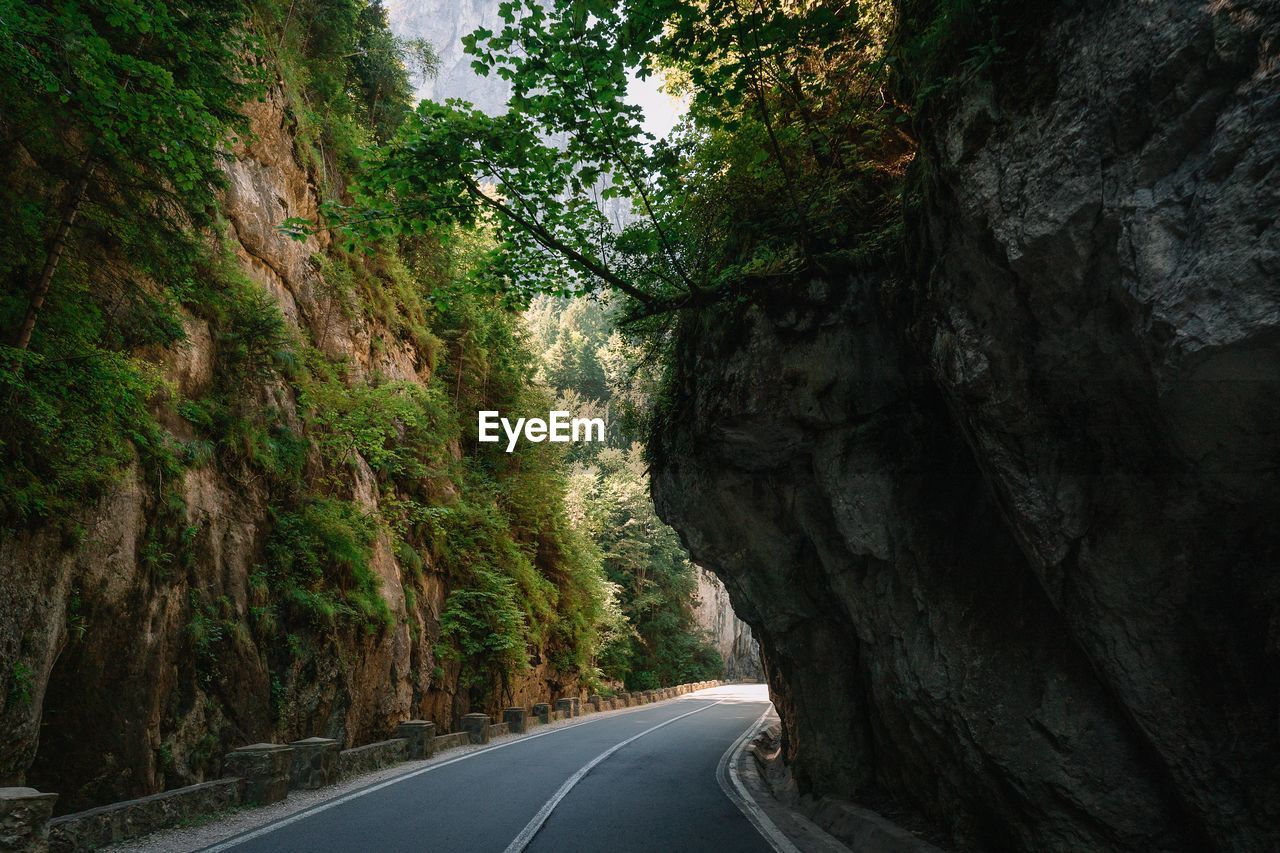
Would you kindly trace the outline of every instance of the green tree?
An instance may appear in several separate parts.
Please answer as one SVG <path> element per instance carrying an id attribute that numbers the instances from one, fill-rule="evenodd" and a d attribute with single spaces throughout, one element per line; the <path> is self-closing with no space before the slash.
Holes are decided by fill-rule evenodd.
<path id="1" fill-rule="evenodd" d="M 477 71 L 510 80 L 513 92 L 507 113 L 491 117 L 462 102 L 422 103 L 401 134 L 372 164 L 353 207 L 331 206 L 328 224 L 371 238 L 442 222 L 487 225 L 501 236 L 500 248 L 489 259 L 488 282 L 525 301 L 536 292 L 568 296 L 613 290 L 632 300 L 631 314 L 637 319 L 744 295 L 781 278 L 826 274 L 878 249 L 896 217 L 883 215 L 893 201 L 912 144 L 900 130 L 901 108 L 884 97 L 886 3 L 860 4 L 857 12 L 838 2 L 767 4 L 731 0 L 600 3 L 589 0 L 510 0 L 501 4 L 499 30 L 478 29 L 465 40 Z M 625 100 L 629 74 L 650 75 L 661 69 L 688 98 L 690 118 L 670 140 L 652 140 L 641 130 L 641 110 Z M 621 229 L 612 225 L 602 206 L 622 198 L 634 217 Z"/>
<path id="2" fill-rule="evenodd" d="M 149 0 L 33 3 L 22 0 L 0 1 L 0 117 L 0 137 L 9 153 L 7 175 L 24 166 L 38 173 L 7 190 L 6 218 L 18 218 L 6 232 L 37 236 L 44 252 L 8 256 L 3 271 L 9 283 L 5 314 L 15 349 L 28 349 L 40 314 L 65 254 L 90 254 L 96 241 L 145 242 L 142 230 L 156 228 L 166 237 L 192 222 L 208 222 L 214 190 L 222 182 L 216 154 L 226 150 L 230 130 L 245 126 L 237 107 L 252 96 L 260 79 L 243 26 L 249 8 L 243 0 L 168 3 Z M 84 212 L 101 231 L 81 238 L 72 230 Z M 127 248 L 164 253 L 153 242 Z"/>
<path id="3" fill-rule="evenodd" d="M 202 229 L 215 223 L 215 193 L 223 178 L 219 160 L 246 125 L 237 108 L 261 90 L 262 72 L 254 60 L 255 42 L 246 35 L 247 3 L 234 0 L 207 2 L 33 2 L 0 0 L 0 183 L 0 225 L 8 237 L 0 246 L 0 323 L 7 332 L 0 350 L 0 392 L 7 403 L 0 412 L 0 512 L 7 522 L 33 522 L 95 495 L 121 465 L 136 459 L 160 475 L 177 462 L 178 449 L 157 423 L 150 406 L 163 386 L 158 371 L 139 354 L 174 344 L 184 336 L 181 309 L 223 299 Z"/>
<path id="4" fill-rule="evenodd" d="M 722 672 L 722 663 L 697 626 L 693 606 L 696 583 L 695 571 L 675 532 L 657 517 L 650 495 L 642 446 L 636 444 L 625 450 L 608 448 L 598 454 L 594 465 L 578 467 L 572 476 L 569 504 L 600 547 L 609 581 L 617 585 L 621 608 L 636 631 L 631 635 L 626 682 L 630 688 L 642 689 L 716 677 Z"/>
<path id="5" fill-rule="evenodd" d="M 381 0 L 372 0 L 360 10 L 353 28 L 355 40 L 348 64 L 348 86 L 364 111 L 363 124 L 370 129 L 376 142 L 383 143 L 391 137 L 412 110 L 414 94 L 410 76 L 433 77 L 439 69 L 439 58 L 431 44 L 422 39 L 400 39 L 391 32 L 387 22 L 387 12 Z"/>

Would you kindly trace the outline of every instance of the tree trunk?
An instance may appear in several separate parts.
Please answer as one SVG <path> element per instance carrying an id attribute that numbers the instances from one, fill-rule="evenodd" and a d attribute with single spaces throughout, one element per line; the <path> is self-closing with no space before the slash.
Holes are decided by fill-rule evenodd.
<path id="1" fill-rule="evenodd" d="M 36 322 L 50 287 L 52 279 L 66 245 L 68 235 L 78 213 L 95 167 L 91 156 L 85 162 L 68 198 L 61 218 L 56 229 L 40 276 L 30 290 L 29 305 L 23 322 L 14 341 L 14 347 L 25 351 L 29 346 Z"/>

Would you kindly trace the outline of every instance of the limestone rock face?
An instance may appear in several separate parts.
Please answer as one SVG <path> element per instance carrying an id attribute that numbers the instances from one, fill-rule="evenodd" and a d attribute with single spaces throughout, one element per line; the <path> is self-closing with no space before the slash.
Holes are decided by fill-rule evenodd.
<path id="1" fill-rule="evenodd" d="M 875 276 L 808 285 L 685 331 L 678 345 L 678 408 L 657 437 L 653 484 L 660 513 L 682 533 L 697 563 L 716 571 L 762 647 L 792 769 L 804 790 L 912 805 L 964 844 L 990 850 L 1273 850 L 1280 846 L 1280 527 L 1280 71 L 1280 7 L 1275 2 L 1198 4 L 1156 0 L 1067 4 L 1046 19 L 1013 80 L 973 83 L 922 128 L 923 203 L 907 228 L 912 275 L 891 289 Z"/>
<path id="2" fill-rule="evenodd" d="M 472 57 L 465 53 L 461 39 L 481 26 L 497 32 L 503 23 L 498 14 L 499 0 L 389 0 L 386 4 L 389 23 L 393 31 L 401 36 L 425 38 L 435 48 L 440 58 L 439 73 L 433 78 L 422 81 L 417 93 L 420 98 L 442 101 L 447 98 L 461 98 L 490 113 L 502 112 L 510 92 L 510 84 L 495 74 L 483 78 L 471 68 Z"/>
<path id="3" fill-rule="evenodd" d="M 697 598 L 696 617 L 699 626 L 708 636 L 725 663 L 725 678 L 729 680 L 762 681 L 763 677 L 758 645 L 751 633 L 750 627 L 735 615 L 725 586 L 714 573 L 704 569 L 697 569 Z"/>
<path id="4" fill-rule="evenodd" d="M 83 532 L 78 542 L 67 541 L 61 524 L 0 539 L 0 785 L 27 785 L 58 794 L 57 811 L 62 814 L 218 777 L 223 754 L 246 743 L 325 736 L 352 747 L 389 737 L 399 721 L 417 717 L 453 725 L 456 697 L 440 688 L 435 646 L 447 579 L 429 566 L 410 615 L 404 589 L 411 577 L 398 563 L 384 534 L 376 543 L 371 561 L 395 624 L 381 633 L 348 626 L 299 638 L 287 661 L 272 659 L 271 638 L 256 630 L 254 610 L 264 604 L 250 580 L 271 530 L 270 496 L 258 476 L 209 464 L 187 470 L 181 483 L 166 486 L 186 504 L 193 557 L 189 566 L 158 565 L 146 552 L 149 530 L 162 510 L 139 470 L 126 470 L 103 498 L 70 521 Z M 359 376 L 426 382 L 426 359 L 403 338 L 339 304 L 323 283 L 320 240 L 294 241 L 275 227 L 289 216 L 315 217 L 318 201 L 315 179 L 295 148 L 295 124 L 282 90 L 246 107 L 253 132 L 226 165 L 227 188 L 221 203 L 229 247 L 244 274 L 273 296 L 287 321 L 330 355 L 343 357 Z M 188 344 L 157 356 L 158 368 L 185 394 L 195 398 L 210 388 L 219 350 L 205 321 L 187 317 Z M 558 674 L 544 661 L 510 684 L 513 701 L 529 704 L 565 689 Z M 300 429 L 292 390 L 281 381 L 265 380 L 251 391 L 257 404 Z M 364 460 L 356 459 L 349 495 L 370 512 L 378 508 L 379 485 Z M 219 634 L 212 660 L 198 661 L 192 639 L 198 604 Z M 189 424 L 166 424 L 181 438 L 191 438 Z"/>

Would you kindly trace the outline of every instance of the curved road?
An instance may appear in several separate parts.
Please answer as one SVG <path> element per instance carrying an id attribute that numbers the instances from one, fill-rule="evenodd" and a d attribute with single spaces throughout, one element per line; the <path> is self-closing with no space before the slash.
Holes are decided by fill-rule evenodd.
<path id="1" fill-rule="evenodd" d="M 600 850 L 621 853 L 644 851 L 713 851 L 729 853 L 768 853 L 776 849 L 722 790 L 717 773 L 722 757 L 770 706 L 764 685 L 733 685 L 691 693 L 670 701 L 608 714 L 586 716 L 581 722 L 502 740 L 491 747 L 444 760 L 322 803 L 310 809 L 206 848 L 207 853 L 342 853 L 346 851 L 501 853 Z"/>

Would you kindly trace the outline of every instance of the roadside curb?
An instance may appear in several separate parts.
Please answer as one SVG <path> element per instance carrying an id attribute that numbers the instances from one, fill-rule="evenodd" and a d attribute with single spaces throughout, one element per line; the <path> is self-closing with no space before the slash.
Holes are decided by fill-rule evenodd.
<path id="1" fill-rule="evenodd" d="M 724 753 L 717 768 L 717 780 L 722 790 L 777 853 L 849 853 L 849 849 L 802 815 L 786 807 L 775 798 L 759 773 L 748 748 L 775 712 L 770 708 L 752 723 Z"/>
<path id="2" fill-rule="evenodd" d="M 771 708 L 747 729 L 722 760 L 726 765 L 726 776 L 736 783 L 737 794 L 751 799 L 751 805 L 766 815 L 788 840 L 789 847 L 773 846 L 778 853 L 847 853 L 853 849 L 862 853 L 945 853 L 942 849 L 922 839 L 877 813 L 846 801 L 826 797 L 812 804 L 813 811 L 808 813 L 781 800 L 762 771 L 755 743 L 763 732 L 778 721 L 776 712 Z M 729 795 L 742 808 L 738 799 Z"/>

